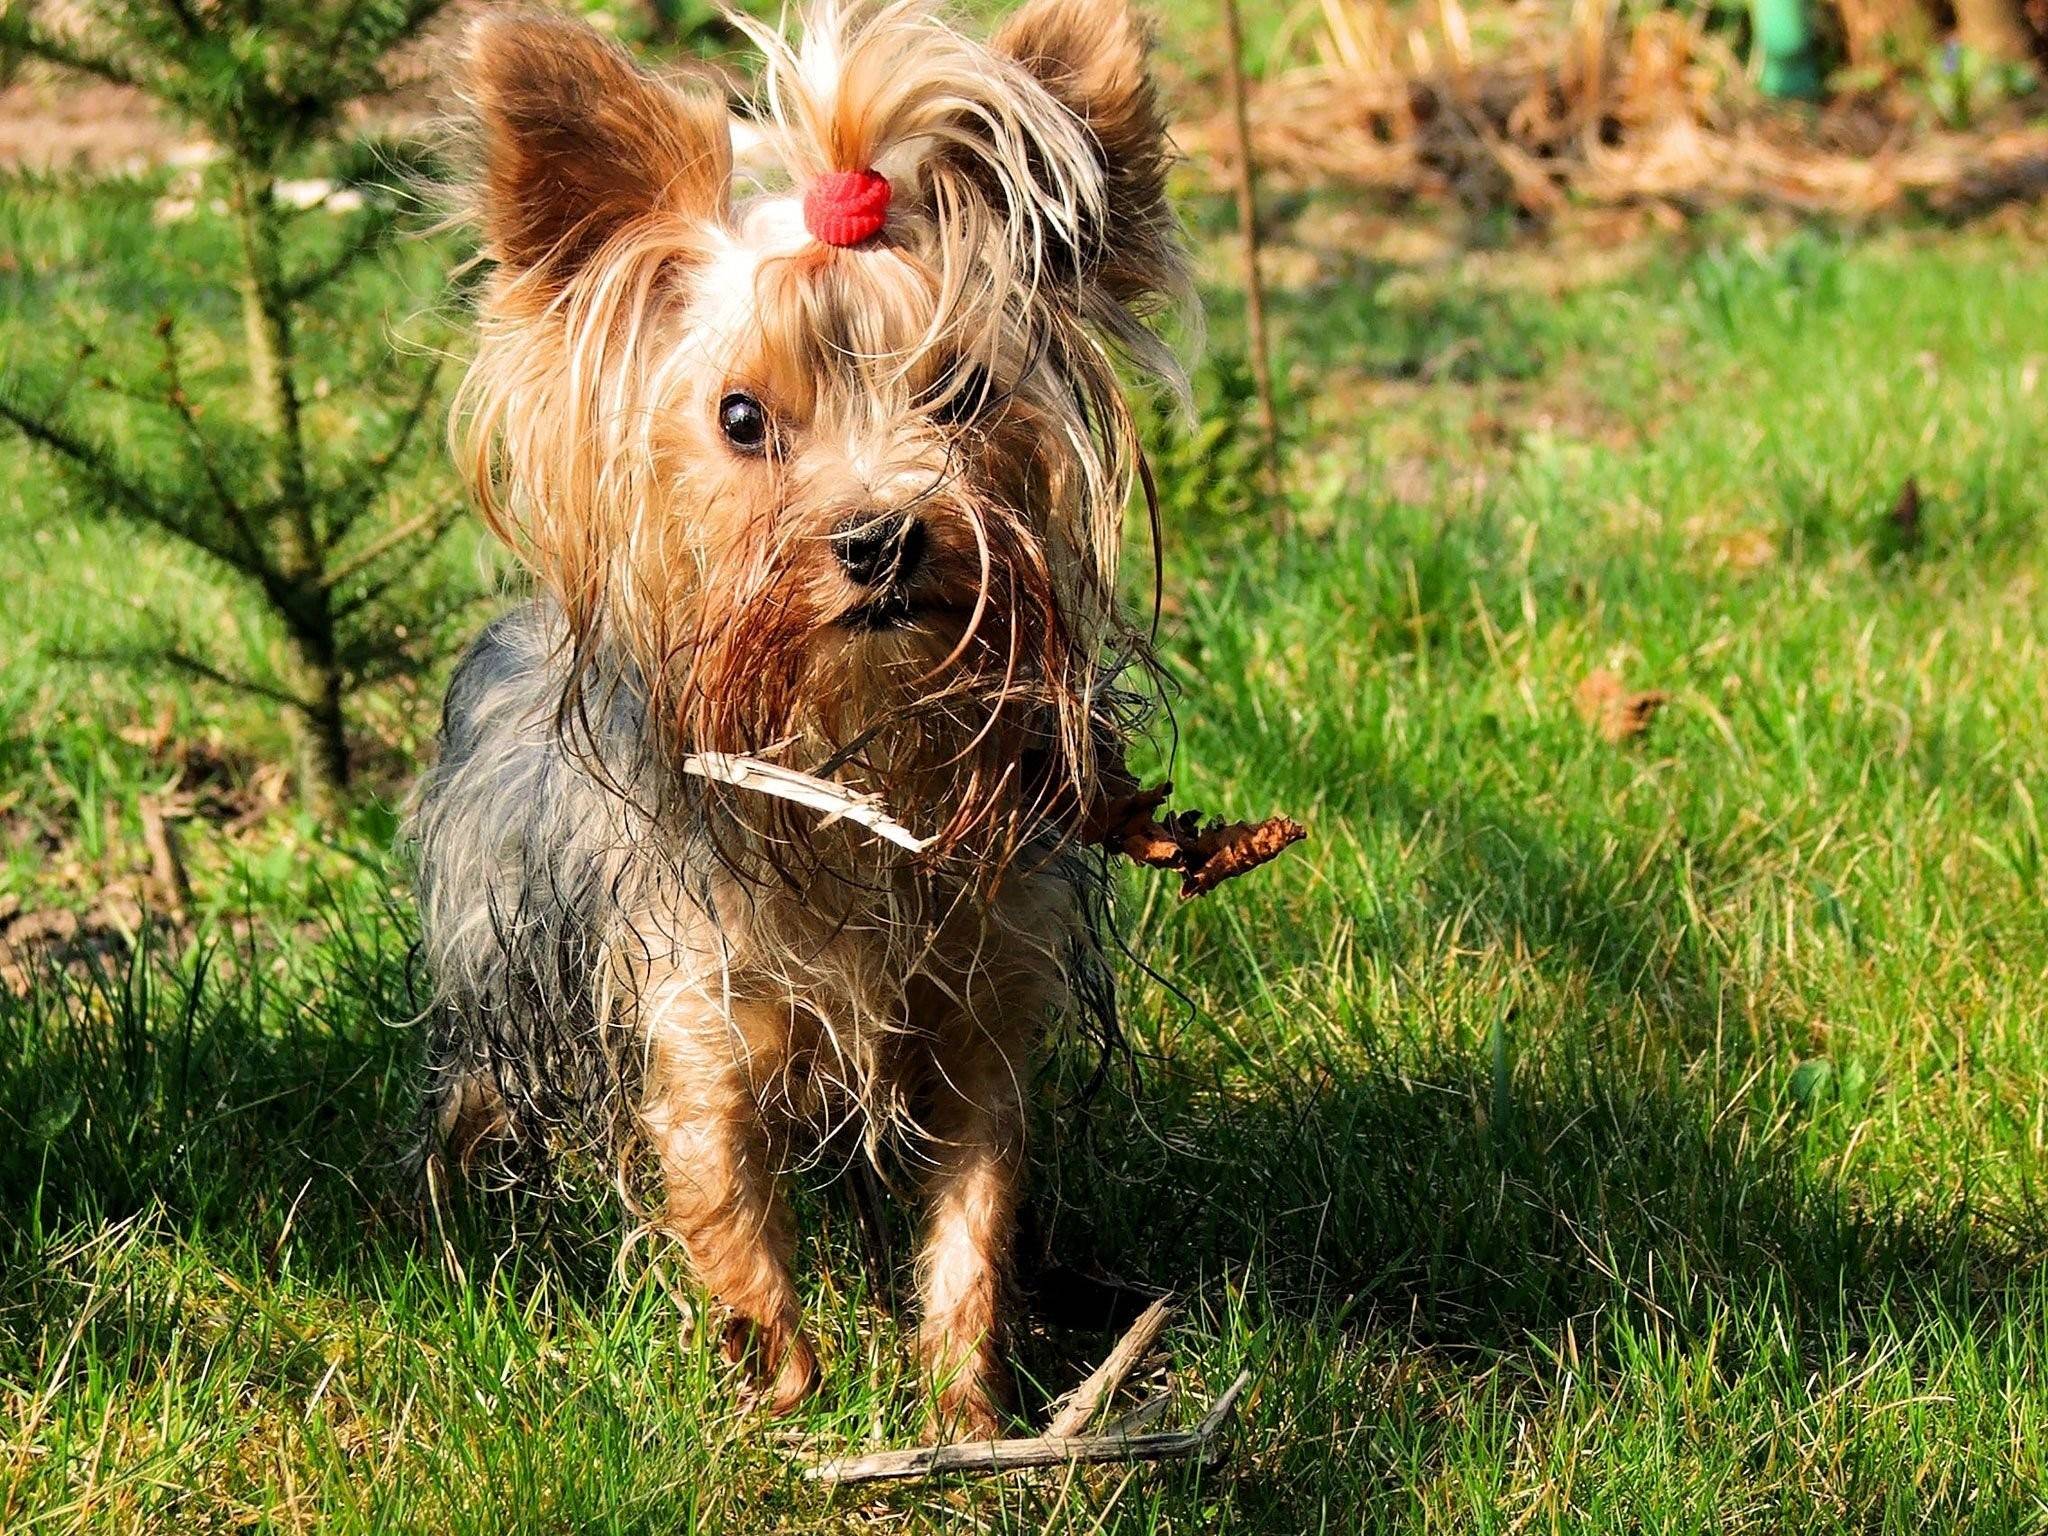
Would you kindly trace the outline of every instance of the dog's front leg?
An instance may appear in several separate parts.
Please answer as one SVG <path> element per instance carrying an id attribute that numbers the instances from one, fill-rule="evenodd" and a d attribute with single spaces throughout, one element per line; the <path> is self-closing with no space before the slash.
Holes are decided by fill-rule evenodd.
<path id="1" fill-rule="evenodd" d="M 977 1438 L 998 1437 L 1009 1398 L 1005 1319 L 1010 1262 L 1024 1163 L 1025 1117 L 1017 1066 L 991 1044 L 970 1061 L 945 1063 L 926 1127 L 934 1166 L 927 1185 L 929 1210 L 918 1270 L 922 1312 L 920 1352 L 937 1389 L 941 1430 Z"/>
<path id="2" fill-rule="evenodd" d="M 793 1225 L 773 1163 L 756 1084 L 778 1069 L 787 1022 L 769 1010 L 723 1009 L 708 1003 L 670 1002 L 654 1012 L 641 1121 L 660 1159 L 666 1198 L 664 1225 L 681 1241 L 698 1279 L 732 1315 L 725 1346 L 736 1360 L 754 1352 L 768 1400 L 775 1412 L 788 1412 L 810 1392 L 816 1380 L 816 1355 L 804 1334 L 790 1267 L 794 1246 Z"/>

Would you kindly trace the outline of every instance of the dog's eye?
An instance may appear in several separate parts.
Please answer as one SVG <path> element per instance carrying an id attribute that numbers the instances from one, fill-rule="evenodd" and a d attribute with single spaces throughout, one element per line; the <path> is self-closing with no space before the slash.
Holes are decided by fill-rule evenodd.
<path id="1" fill-rule="evenodd" d="M 765 447 L 770 432 L 767 413 L 758 400 L 746 393 L 729 393 L 721 399 L 718 409 L 719 427 L 727 441 L 742 452 L 758 453 Z"/>
<path id="2" fill-rule="evenodd" d="M 935 419 L 948 426 L 960 426 L 977 418 L 994 397 L 991 382 L 985 370 L 977 366 L 970 366 L 949 374 L 939 387 L 939 398 L 933 412 Z"/>

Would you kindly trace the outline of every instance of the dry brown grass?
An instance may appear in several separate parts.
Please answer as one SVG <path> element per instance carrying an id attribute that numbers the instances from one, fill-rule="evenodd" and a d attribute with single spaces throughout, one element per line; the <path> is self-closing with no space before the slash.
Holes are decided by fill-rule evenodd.
<path id="1" fill-rule="evenodd" d="M 1309 62 L 1268 76 L 1251 103 L 1253 149 L 1264 171 L 1290 181 L 1360 185 L 1548 215 L 1566 203 L 1764 204 L 1862 217 L 1916 201 L 1964 212 L 2048 190 L 2048 130 L 2024 125 L 1968 133 L 1929 128 L 1896 103 L 1869 97 L 1846 101 L 1820 113 L 1773 108 L 1752 93 L 1739 59 L 1694 20 L 1664 11 L 1623 23 L 1602 0 L 1536 0 L 1485 18 L 1491 29 L 1483 41 L 1461 0 L 1434 0 L 1412 25 L 1382 0 L 1323 0 Z M 1198 162 L 1228 169 L 1234 148 L 1221 120 L 1192 126 L 1180 139 Z"/>

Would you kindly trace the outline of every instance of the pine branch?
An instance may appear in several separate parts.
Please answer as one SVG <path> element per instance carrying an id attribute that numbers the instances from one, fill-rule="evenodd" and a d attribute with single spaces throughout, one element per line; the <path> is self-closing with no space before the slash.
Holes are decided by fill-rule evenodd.
<path id="1" fill-rule="evenodd" d="M 412 0 L 394 15 L 390 6 L 379 6 L 365 18 L 363 0 L 350 0 L 322 41 L 311 44 L 316 55 L 332 62 L 322 79 L 322 94 L 353 99 L 366 99 L 388 95 L 401 84 L 387 73 L 391 55 L 413 40 L 448 7 L 452 0 Z"/>
<path id="2" fill-rule="evenodd" d="M 260 550 L 249 514 L 227 485 L 214 446 L 201 429 L 185 387 L 176 341 L 174 320 L 168 314 L 159 320 L 156 331 L 162 345 L 167 386 L 165 402 L 180 421 L 192 452 L 220 510 L 241 543 L 246 559 L 260 564 Z"/>
<path id="3" fill-rule="evenodd" d="M 419 539 L 426 548 L 436 544 L 463 515 L 464 507 L 458 501 L 451 506 L 427 509 L 396 525 L 329 569 L 324 578 L 324 584 L 332 590 L 373 565 L 404 544 Z M 354 611 L 355 604 L 343 604 L 339 611 L 345 613 Z"/>
<path id="4" fill-rule="evenodd" d="M 454 619 L 486 600 L 489 594 L 473 591 L 459 595 L 423 610 L 408 610 L 405 621 L 408 637 L 418 639 L 419 645 L 394 645 L 386 635 L 358 635 L 342 646 L 337 659 L 350 676 L 353 688 L 371 687 L 399 676 L 416 675 L 422 664 L 420 652 Z"/>
<path id="5" fill-rule="evenodd" d="M 176 645 L 165 644 L 129 649 L 110 647 L 90 650 L 54 649 L 49 653 L 59 661 L 77 665 L 108 665 L 140 673 L 158 669 L 177 671 L 234 692 L 263 699 L 291 709 L 305 709 L 305 702 L 283 688 L 228 672 Z"/>
<path id="6" fill-rule="evenodd" d="M 302 273 L 282 279 L 280 293 L 289 304 L 303 303 L 346 274 L 358 263 L 384 245 L 398 225 L 399 213 L 395 207 L 375 206 L 366 211 L 340 249 L 327 260 Z"/>
<path id="7" fill-rule="evenodd" d="M 87 51 L 82 45 L 35 25 L 25 4 L 0 12 L 0 53 L 15 52 L 58 67 L 131 88 L 153 93 L 156 84 L 133 70 L 129 65 L 108 55 Z"/>
<path id="8" fill-rule="evenodd" d="M 171 511 L 147 486 L 116 471 L 110 451 L 66 430 L 53 419 L 25 411 L 4 395 L 0 395 L 0 418 L 32 443 L 53 454 L 104 500 L 105 506 L 192 546 L 239 573 L 261 581 L 269 574 L 259 562 Z"/>
<path id="9" fill-rule="evenodd" d="M 273 177 L 244 163 L 232 176 L 230 205 L 242 249 L 245 276 L 242 284 L 245 334 L 250 378 L 260 423 L 271 443 L 272 469 L 278 490 L 273 555 L 279 571 L 299 581 L 316 576 L 319 544 L 311 502 L 302 410 L 297 387 L 296 310 L 279 293 L 280 241 Z"/>
<path id="10" fill-rule="evenodd" d="M 422 373 L 415 392 L 384 451 L 366 464 L 360 472 L 335 486 L 329 498 L 334 510 L 324 543 L 325 548 L 332 551 L 381 493 L 395 467 L 410 446 L 422 421 L 426 418 L 434 402 L 434 394 L 445 360 L 437 359 Z M 331 588 L 343 578 L 330 574 L 326 584 Z M 354 570 L 368 563 L 355 556 Z"/>
<path id="11" fill-rule="evenodd" d="M 390 33 L 380 36 L 377 42 L 378 51 L 387 57 L 396 49 L 413 40 L 450 5 L 451 0 L 409 0 L 398 25 Z"/>
<path id="12" fill-rule="evenodd" d="M 226 689 L 266 699 L 287 708 L 304 710 L 310 707 L 305 701 L 286 690 L 254 680 L 231 674 L 182 650 L 168 649 L 158 654 L 158 658 L 164 665 L 187 673 Z"/>
<path id="13" fill-rule="evenodd" d="M 338 57 L 348 45 L 354 34 L 356 21 L 365 0 L 348 0 L 337 15 L 325 39 L 324 56 L 331 58 Z"/>
<path id="14" fill-rule="evenodd" d="M 196 40 L 203 36 L 205 30 L 198 16 L 191 6 L 188 0 L 163 0 L 188 36 Z"/>
<path id="15" fill-rule="evenodd" d="M 416 571 L 412 563 L 389 565 L 384 574 L 357 592 L 334 602 L 333 611 L 338 623 L 357 621 Z M 422 556 L 437 545 L 462 518 L 466 509 L 458 503 L 444 510 L 442 520 L 419 535 L 419 552 Z M 479 594 L 469 594 L 449 606 L 448 613 L 459 611 L 478 599 Z M 439 622 L 447 613 L 435 614 L 434 622 Z"/>

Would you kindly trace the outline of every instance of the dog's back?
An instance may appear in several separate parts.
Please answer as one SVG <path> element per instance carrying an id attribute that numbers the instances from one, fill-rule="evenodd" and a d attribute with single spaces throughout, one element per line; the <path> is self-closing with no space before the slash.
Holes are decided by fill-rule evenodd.
<path id="1" fill-rule="evenodd" d="M 510 1129 L 514 1141 L 536 1151 L 563 1134 L 592 1135 L 593 1117 L 616 1113 L 621 1061 L 593 1004 L 594 969 L 604 952 L 635 843 L 649 836 L 628 792 L 644 729 L 640 694 L 623 676 L 581 695 L 599 715 L 560 721 L 569 666 L 560 614 L 538 600 L 497 619 L 474 642 L 455 670 L 445 701 L 438 761 L 419 786 L 412 815 L 424 957 L 436 986 L 429 1109 L 439 1136 L 466 1154 L 488 1130 Z"/>

